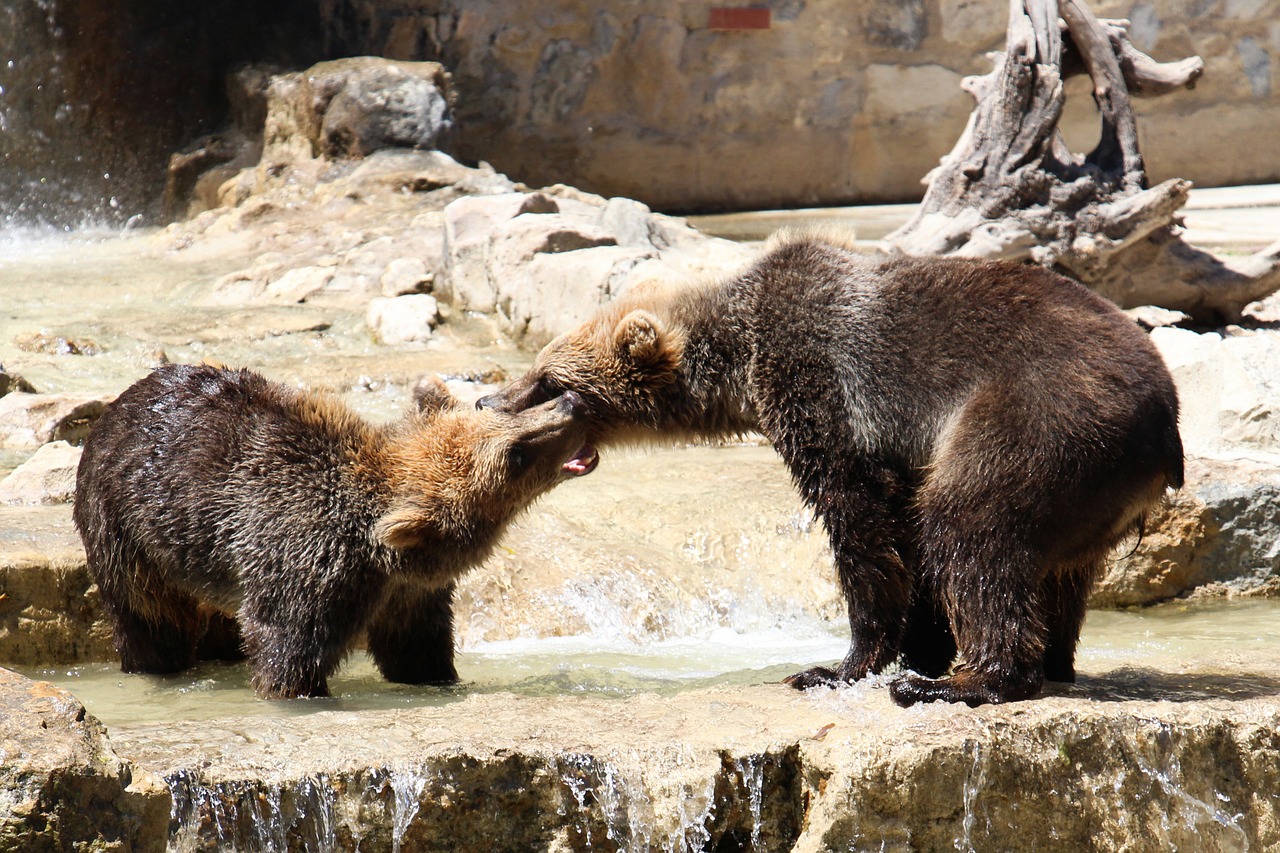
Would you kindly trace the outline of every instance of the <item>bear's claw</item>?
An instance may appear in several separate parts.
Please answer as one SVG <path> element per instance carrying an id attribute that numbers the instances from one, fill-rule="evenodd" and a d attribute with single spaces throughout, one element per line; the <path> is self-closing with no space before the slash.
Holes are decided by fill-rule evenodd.
<path id="1" fill-rule="evenodd" d="M 784 683 L 798 690 L 804 690 L 814 687 L 822 686 L 834 688 L 847 682 L 838 673 L 827 667 L 817 666 L 794 674 L 784 679 Z"/>

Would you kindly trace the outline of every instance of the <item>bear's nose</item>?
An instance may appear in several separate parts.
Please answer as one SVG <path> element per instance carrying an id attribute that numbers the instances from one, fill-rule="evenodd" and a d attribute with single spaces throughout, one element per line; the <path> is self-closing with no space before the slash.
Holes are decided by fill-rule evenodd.
<path id="1" fill-rule="evenodd" d="M 476 401 L 475 406 L 477 410 L 483 410 L 494 409 L 496 406 L 496 395 L 485 395 Z"/>
<path id="2" fill-rule="evenodd" d="M 580 415 L 586 412 L 586 403 L 582 396 L 578 393 L 572 390 L 565 390 L 559 398 L 557 408 L 562 409 L 567 409 L 569 413 L 576 415 Z"/>

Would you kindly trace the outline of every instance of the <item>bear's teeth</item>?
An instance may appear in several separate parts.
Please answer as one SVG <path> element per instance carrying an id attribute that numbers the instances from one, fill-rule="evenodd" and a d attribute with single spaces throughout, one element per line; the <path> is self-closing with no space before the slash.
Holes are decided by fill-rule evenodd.
<path id="1" fill-rule="evenodd" d="M 561 469 L 572 477 L 584 476 L 594 470 L 599 460 L 598 454 L 595 448 L 588 444 L 580 448 L 571 459 L 564 463 Z"/>

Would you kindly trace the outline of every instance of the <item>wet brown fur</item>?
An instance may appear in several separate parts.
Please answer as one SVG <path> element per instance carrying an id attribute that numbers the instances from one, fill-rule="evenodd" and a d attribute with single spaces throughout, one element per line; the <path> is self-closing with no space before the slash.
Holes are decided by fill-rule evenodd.
<path id="1" fill-rule="evenodd" d="M 373 659 L 389 680 L 413 683 L 455 682 L 451 597 L 457 578 L 488 555 L 510 519 L 562 478 L 561 466 L 585 440 L 582 409 L 560 398 L 517 416 L 478 411 L 455 402 L 441 386 L 421 396 L 421 410 L 386 428 L 370 426 L 332 397 L 290 389 L 251 372 L 168 365 L 122 392 L 91 431 L 79 468 L 74 517 L 105 604 L 114 618 L 116 644 L 124 671 L 162 673 L 183 670 L 202 658 L 248 655 L 258 693 L 271 697 L 328 695 L 327 680 L 363 630 Z"/>
<path id="2" fill-rule="evenodd" d="M 593 442 L 733 434 L 759 428 L 784 458 L 805 501 L 826 524 L 849 613 L 852 645 L 836 669 L 813 668 L 789 679 L 797 687 L 859 679 L 899 660 L 909 669 L 890 688 L 899 704 L 938 700 L 978 704 L 1033 697 L 1044 680 L 1074 680 L 1074 656 L 1087 597 L 1109 550 L 1128 534 L 1167 488 L 1183 484 L 1176 392 L 1162 360 L 1143 332 L 1109 303 L 1076 283 L 1037 267 L 1003 262 L 871 257 L 829 240 L 793 237 L 776 241 L 751 268 L 722 282 L 645 290 L 604 308 L 594 319 L 547 345 L 527 374 L 483 403 L 513 412 L 572 388 L 587 400 Z M 959 652 L 964 662 L 946 678 Z"/>

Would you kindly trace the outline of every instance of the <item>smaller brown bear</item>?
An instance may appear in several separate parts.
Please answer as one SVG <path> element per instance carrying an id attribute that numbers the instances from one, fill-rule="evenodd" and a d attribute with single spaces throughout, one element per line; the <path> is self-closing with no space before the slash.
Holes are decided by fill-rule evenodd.
<path id="1" fill-rule="evenodd" d="M 367 424 L 335 399 L 273 383 L 250 371 L 166 365 L 127 389 L 107 410 L 89 435 L 79 468 L 73 517 L 86 547 L 88 567 L 114 620 L 115 639 L 125 672 L 170 673 L 229 650 L 222 630 L 238 621 L 257 692 L 265 697 L 325 696 L 330 675 L 364 630 L 371 655 L 386 679 L 404 683 L 456 682 L 452 629 L 452 596 L 456 579 L 487 556 L 512 517 L 565 478 L 590 473 L 597 459 L 586 440 L 585 406 L 576 394 L 567 393 L 518 415 L 477 411 L 457 403 L 442 386 L 417 389 L 419 411 L 381 429 Z"/>

